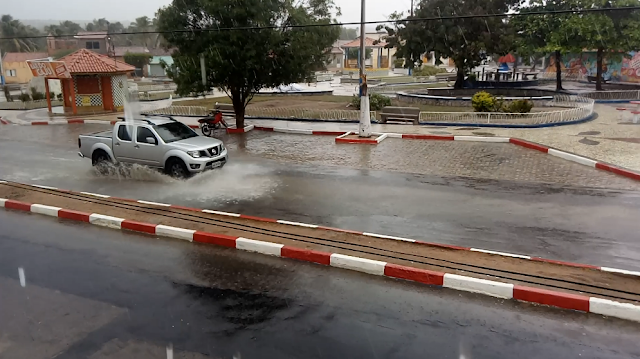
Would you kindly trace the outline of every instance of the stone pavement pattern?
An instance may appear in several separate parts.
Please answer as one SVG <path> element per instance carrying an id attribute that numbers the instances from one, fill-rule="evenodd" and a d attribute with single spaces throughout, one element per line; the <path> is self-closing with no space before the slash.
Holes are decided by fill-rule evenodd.
<path id="1" fill-rule="evenodd" d="M 467 177 L 531 182 L 554 183 L 571 186 L 633 190 L 640 190 L 640 184 L 636 181 L 510 144 L 397 139 L 389 138 L 377 145 L 343 144 L 335 145 L 333 136 L 314 136 L 252 131 L 242 137 L 225 136 L 224 140 L 228 147 L 237 146 L 244 149 L 247 153 L 277 160 L 349 167 L 364 169 L 385 170 L 450 177 Z"/>

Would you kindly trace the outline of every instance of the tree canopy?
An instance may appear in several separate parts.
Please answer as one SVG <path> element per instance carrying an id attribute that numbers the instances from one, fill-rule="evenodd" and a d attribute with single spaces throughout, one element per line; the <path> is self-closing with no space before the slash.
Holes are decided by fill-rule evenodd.
<path id="1" fill-rule="evenodd" d="M 394 14 L 391 19 L 396 21 L 394 27 L 386 27 L 389 34 L 387 38 L 388 46 L 396 46 L 398 56 L 406 59 L 410 68 L 416 64 L 421 65 L 423 53 L 434 52 L 438 65 L 441 57 L 452 59 L 457 69 L 456 89 L 462 87 L 465 73 L 481 63 L 483 53 L 488 53 L 504 55 L 512 48 L 514 33 L 510 23 L 499 17 L 489 17 L 406 22 L 401 20 L 402 14 Z M 504 13 L 514 8 L 518 0 L 422 0 L 418 3 L 414 13 L 415 18 L 424 18 L 443 17 L 459 15 L 482 15 Z"/>
<path id="2" fill-rule="evenodd" d="M 178 29 L 194 30 L 183 32 L 173 32 L 165 35 L 166 42 L 177 50 L 173 54 L 174 64 L 166 70 L 178 87 L 177 92 L 181 94 L 204 94 L 212 88 L 219 88 L 231 98 L 236 115 L 237 128 L 244 127 L 244 115 L 246 106 L 260 89 L 297 82 L 310 80 L 314 71 L 325 67 L 329 50 L 340 34 L 340 28 L 336 26 L 294 28 L 290 25 L 328 24 L 334 22 L 332 14 L 336 9 L 331 0 L 308 0 L 304 1 L 282 0 L 239 0 L 232 2 L 225 0 L 174 0 L 172 4 L 158 11 L 158 30 L 163 31 Z M 203 56 L 206 66 L 206 84 L 202 83 L 200 60 Z M 267 29 L 252 29 L 208 31 L 223 28 L 251 28 L 256 27 L 275 27 Z"/>
<path id="3" fill-rule="evenodd" d="M 23 23 L 9 15 L 2 15 L 0 18 L 0 37 L 22 37 L 43 35 L 39 30 L 31 26 L 24 25 Z M 3 53 L 10 52 L 35 52 L 43 48 L 45 41 L 44 39 L 23 39 L 16 38 L 10 39 L 0 40 L 0 48 Z"/>

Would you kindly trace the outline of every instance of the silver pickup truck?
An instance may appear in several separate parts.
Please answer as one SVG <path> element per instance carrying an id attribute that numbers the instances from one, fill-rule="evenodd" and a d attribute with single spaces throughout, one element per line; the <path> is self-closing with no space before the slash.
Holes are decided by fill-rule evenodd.
<path id="1" fill-rule="evenodd" d="M 161 169 L 171 176 L 184 178 L 200 172 L 224 166 L 228 159 L 227 150 L 221 140 L 208 137 L 200 136 L 186 125 L 169 117 L 149 117 L 129 122 L 122 121 L 115 124 L 113 130 L 80 136 L 78 142 L 80 157 L 91 159 L 94 166 L 105 162 L 120 163 L 133 163 Z"/>

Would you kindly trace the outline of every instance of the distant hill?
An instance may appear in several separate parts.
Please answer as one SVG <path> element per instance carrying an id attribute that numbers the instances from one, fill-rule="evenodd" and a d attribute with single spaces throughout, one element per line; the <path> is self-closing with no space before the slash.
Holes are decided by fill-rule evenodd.
<path id="1" fill-rule="evenodd" d="M 45 26 L 57 24 L 64 20 L 43 20 L 23 19 L 19 19 L 23 24 L 32 26 L 40 30 L 44 30 Z M 69 20 L 79 24 L 83 27 L 85 27 L 87 23 L 92 23 L 93 19 L 89 20 L 77 20 L 71 19 Z M 124 21 L 120 20 L 114 20 L 108 19 L 109 21 L 114 22 L 120 21 L 126 28 L 132 22 L 129 20 Z"/>

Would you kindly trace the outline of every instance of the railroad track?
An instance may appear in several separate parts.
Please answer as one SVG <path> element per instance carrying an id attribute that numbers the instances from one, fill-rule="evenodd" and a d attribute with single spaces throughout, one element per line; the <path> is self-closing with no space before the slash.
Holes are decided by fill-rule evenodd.
<path id="1" fill-rule="evenodd" d="M 434 267 L 444 272 L 459 271 L 480 276 L 489 279 L 501 279 L 507 281 L 577 292 L 615 300 L 640 301 L 640 294 L 622 289 L 610 288 L 590 283 L 573 280 L 561 279 L 488 267 L 428 256 L 421 255 L 395 250 L 378 248 L 374 246 L 294 233 L 251 225 L 237 223 L 238 219 L 230 216 L 228 220 L 209 217 L 207 213 L 172 207 L 162 207 L 154 208 L 149 205 L 113 197 L 103 198 L 92 195 L 26 185 L 9 181 L 2 185 L 20 189 L 107 206 L 124 210 L 130 210 L 170 219 L 176 219 L 196 223 L 213 225 L 232 230 L 284 239 L 306 244 L 321 245 L 327 247 L 368 254 L 393 259 L 409 261 Z M 285 224 L 280 227 L 287 228 Z"/>

